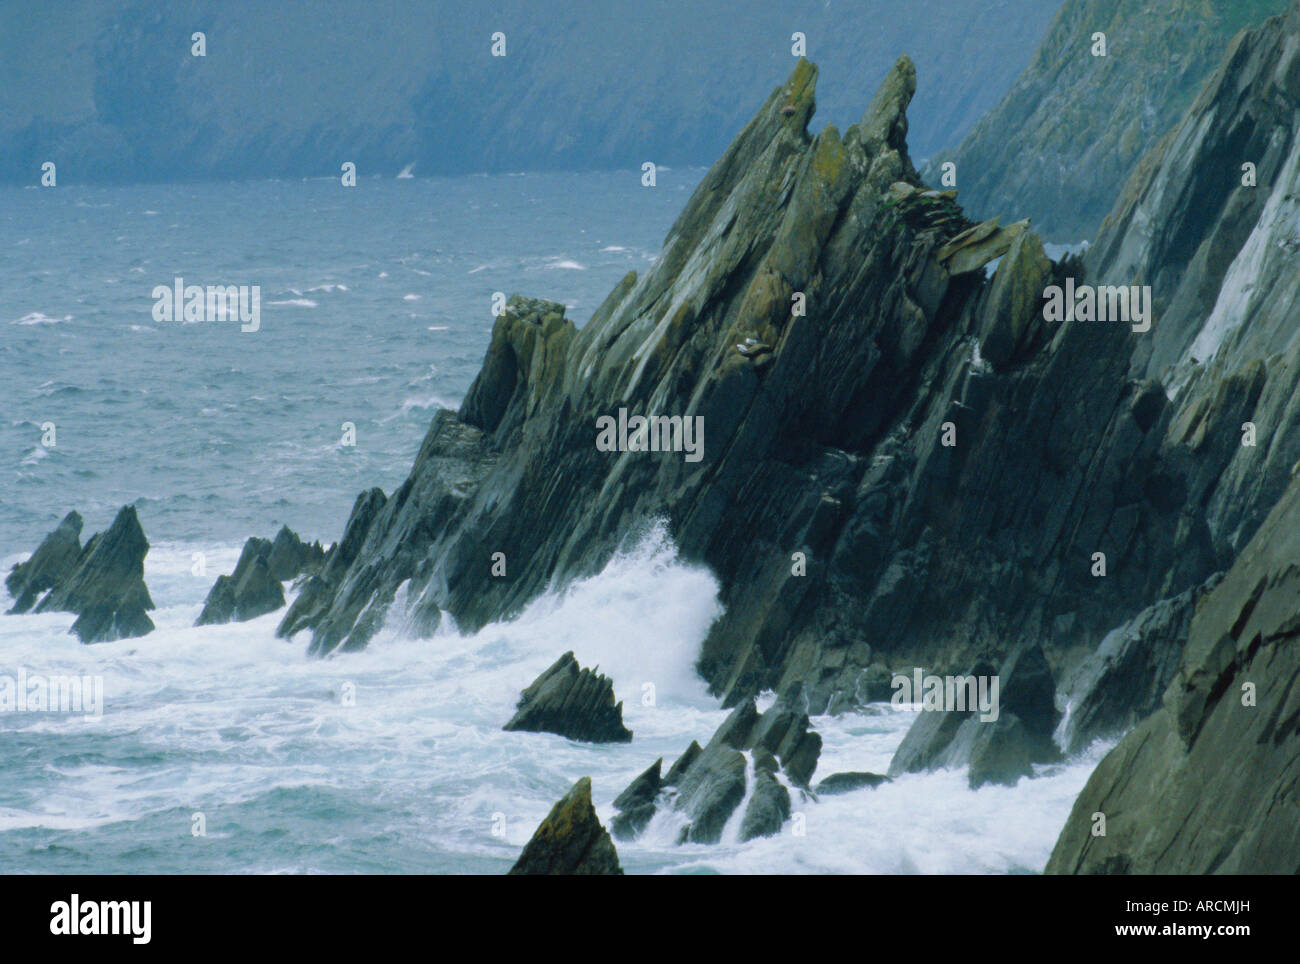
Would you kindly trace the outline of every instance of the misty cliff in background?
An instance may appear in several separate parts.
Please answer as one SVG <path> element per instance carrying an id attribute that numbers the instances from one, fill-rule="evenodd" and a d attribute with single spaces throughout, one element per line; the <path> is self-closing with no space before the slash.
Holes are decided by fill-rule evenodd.
<path id="1" fill-rule="evenodd" d="M 834 91 L 819 106 L 823 119 L 848 126 L 901 51 L 907 51 L 929 82 L 913 104 L 910 137 L 917 157 L 954 143 L 1002 97 L 1039 43 L 1060 0 L 881 0 L 875 3 L 795 2 L 760 10 L 739 2 L 630 2 L 563 8 L 506 0 L 487 13 L 444 2 L 326 0 L 313 4 L 228 2 L 112 3 L 97 0 L 51 5 L 22 1 L 0 12 L 0 181 L 37 184 L 42 162 L 53 161 L 65 182 L 337 176 L 344 160 L 357 163 L 360 175 L 394 175 L 412 163 L 417 175 L 496 171 L 637 167 L 643 162 L 709 165 L 722 153 L 770 89 L 770 78 L 790 72 L 792 33 L 801 32 Z M 506 34 L 506 57 L 491 57 L 492 33 Z M 205 33 L 206 57 L 191 55 L 193 32 Z"/>
<path id="2" fill-rule="evenodd" d="M 940 151 L 921 173 L 936 183 L 942 161 L 955 161 L 963 205 L 976 216 L 988 217 L 1010 211 L 1032 218 L 1036 230 L 1047 239 L 1066 243 L 1095 238 L 1100 224 L 1136 164 L 1179 119 L 1226 52 L 1233 35 L 1287 9 L 1287 0 L 1066 0 L 1032 61 L 1000 102 L 953 151 Z M 1095 38 L 1098 33 L 1105 35 L 1104 56 Z"/>

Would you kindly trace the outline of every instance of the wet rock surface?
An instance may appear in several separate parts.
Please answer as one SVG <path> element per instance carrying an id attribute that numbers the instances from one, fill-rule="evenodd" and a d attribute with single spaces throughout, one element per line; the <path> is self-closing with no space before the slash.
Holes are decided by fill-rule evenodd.
<path id="1" fill-rule="evenodd" d="M 64 611 L 78 614 L 70 631 L 84 643 L 106 642 L 145 635 L 155 628 L 147 613 L 154 605 L 144 581 L 144 559 L 150 547 L 140 524 L 134 506 L 124 506 L 108 529 L 92 536 L 81 549 L 71 570 L 67 565 L 76 530 L 80 529 L 80 518 L 71 513 L 40 548 L 49 550 L 31 571 L 38 584 L 52 581 L 52 586 L 34 607 L 35 612 Z"/>
<path id="2" fill-rule="evenodd" d="M 251 537 L 246 542 L 232 574 L 218 576 L 195 623 L 199 626 L 249 620 L 281 608 L 286 602 L 283 583 L 317 571 L 323 565 L 326 555 L 319 543 L 305 544 L 288 526 L 281 528 L 274 540 Z"/>
<path id="3" fill-rule="evenodd" d="M 740 841 L 778 833 L 791 812 L 791 789 L 798 793 L 806 790 L 822 746 L 821 736 L 809 727 L 802 690 L 796 686 L 760 715 L 752 699 L 735 708 L 704 748 L 694 741 L 660 780 L 661 759 L 640 776 L 614 801 L 620 815 L 613 821 L 620 839 L 629 839 L 640 833 L 660 808 L 674 811 L 684 820 L 679 842 L 718 843 L 725 828 L 744 802 L 738 832 Z"/>
<path id="4" fill-rule="evenodd" d="M 586 742 L 630 742 L 633 734 L 622 723 L 622 702 L 615 703 L 612 680 L 592 670 L 580 667 L 572 652 L 567 652 L 532 683 L 521 695 L 515 715 L 502 727 L 508 731 L 548 732 Z"/>
<path id="5" fill-rule="evenodd" d="M 614 843 L 596 815 L 592 802 L 590 777 L 582 777 L 574 786 L 553 808 L 537 829 L 508 875 L 623 875 Z"/>

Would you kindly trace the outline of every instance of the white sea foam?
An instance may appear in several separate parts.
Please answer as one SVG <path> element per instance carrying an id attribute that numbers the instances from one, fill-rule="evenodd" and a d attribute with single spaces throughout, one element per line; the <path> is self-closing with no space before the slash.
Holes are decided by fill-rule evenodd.
<path id="1" fill-rule="evenodd" d="M 0 812 L 0 832 L 61 832 L 61 846 L 78 851 L 85 871 L 149 869 L 138 855 L 123 865 L 113 856 L 164 834 L 162 851 L 217 871 L 505 870 L 558 797 L 580 776 L 591 775 L 599 814 L 608 823 L 613 798 L 659 755 L 669 763 L 694 739 L 705 742 L 726 715 L 693 671 L 700 644 L 720 609 L 714 577 L 679 560 L 663 526 L 656 526 L 594 576 L 538 598 L 516 618 L 462 635 L 448 621 L 428 640 L 405 633 L 399 605 L 366 650 L 323 660 L 305 657 L 306 633 L 289 642 L 274 637 L 282 610 L 242 624 L 192 626 L 215 575 L 232 570 L 241 547 L 156 543 L 145 562 L 157 630 L 139 639 L 83 647 L 69 634 L 70 613 L 0 617 L 0 666 L 104 677 L 104 716 L 13 714 L 0 719 L 6 742 L 42 740 L 51 748 L 39 779 L 26 775 Z M 967 789 L 963 771 L 907 776 L 879 788 L 793 803 L 808 830 L 740 844 L 730 825 L 719 845 L 676 845 L 681 815 L 661 813 L 637 842 L 619 842 L 620 859 L 630 872 L 998 872 L 1040 869 L 1102 746 L 1088 756 L 1010 788 Z M 520 690 L 570 648 L 581 663 L 611 675 L 633 743 L 590 746 L 547 734 L 503 732 Z M 813 722 L 826 741 L 817 777 L 848 769 L 882 771 L 914 715 L 883 707 Z M 192 845 L 188 827 L 192 812 L 207 814 L 209 837 Z M 22 866 L 39 871 L 45 858 L 29 847 Z M 192 573 L 196 550 L 206 554 L 206 574 Z"/>

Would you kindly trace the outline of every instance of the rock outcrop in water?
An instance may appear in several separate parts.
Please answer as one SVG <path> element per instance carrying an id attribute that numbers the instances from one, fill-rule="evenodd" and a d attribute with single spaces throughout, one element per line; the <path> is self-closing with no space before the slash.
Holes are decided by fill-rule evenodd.
<path id="1" fill-rule="evenodd" d="M 319 569 L 326 556 L 319 543 L 306 544 L 291 530 L 283 526 L 273 541 L 255 537 L 247 540 L 232 574 L 218 576 L 195 623 L 199 626 L 249 620 L 281 608 L 285 603 L 283 583 Z"/>
<path id="2" fill-rule="evenodd" d="M 69 513 L 42 542 L 26 562 L 16 564 L 6 578 L 6 586 L 15 601 L 8 614 L 18 614 L 26 612 L 33 608 L 44 594 L 67 579 L 72 573 L 81 555 L 80 535 L 83 524 L 81 516 L 75 511 Z"/>
<path id="3" fill-rule="evenodd" d="M 549 732 L 586 742 L 631 742 L 633 733 L 622 724 L 622 702 L 616 704 L 611 680 L 595 671 L 580 667 L 571 651 L 566 653 L 522 692 L 515 715 L 502 728 L 509 731 Z"/>
<path id="4" fill-rule="evenodd" d="M 592 803 L 590 778 L 583 776 L 553 808 L 537 829 L 508 875 L 623 875 L 616 849 L 608 833 L 600 823 Z"/>
<path id="5" fill-rule="evenodd" d="M 678 842 L 715 843 L 743 803 L 737 838 L 742 841 L 778 833 L 791 813 L 791 790 L 806 792 L 822 746 L 821 736 L 810 728 L 800 687 L 795 687 L 760 715 L 752 699 L 738 705 L 704 748 L 694 742 L 661 779 L 662 760 L 657 761 L 613 801 L 619 812 L 613 823 L 615 835 L 627 840 L 639 835 L 660 808 L 676 811 L 684 822 Z"/>
<path id="6" fill-rule="evenodd" d="M 944 696 L 963 708 L 926 708 L 909 730 L 890 763 L 890 776 L 957 766 L 968 766 L 968 782 L 973 789 L 988 783 L 1014 785 L 1021 777 L 1033 775 L 1033 764 L 1055 762 L 1061 757 L 1052 737 L 1060 717 L 1055 707 L 1055 687 L 1052 674 L 1041 647 L 1031 646 L 1011 656 L 999 667 L 982 660 L 953 684 L 951 696 Z M 980 706 L 981 681 L 998 680 L 998 692 L 987 689 L 988 708 Z"/>
<path id="7" fill-rule="evenodd" d="M 389 498 L 376 490 L 359 499 L 338 551 L 285 617 L 281 634 L 310 630 L 315 653 L 364 646 L 404 587 L 407 623 L 429 633 L 446 610 L 468 631 L 515 612 L 549 585 L 596 572 L 653 517 L 665 518 L 684 558 L 705 562 L 718 576 L 726 612 L 704 643 L 699 670 L 729 704 L 801 682 L 812 712 L 852 704 L 879 685 L 882 662 L 937 657 L 958 668 L 989 647 L 1014 647 L 1018 635 L 1058 637 L 1060 648 L 1093 643 L 1112 627 L 1119 599 L 1135 611 L 1166 581 L 1180 591 L 1203 569 L 1197 554 L 1142 544 L 1150 532 L 1175 527 L 1180 502 L 1149 481 L 1154 460 L 1150 393 L 1123 378 L 1132 337 L 1124 330 L 1078 325 L 1051 330 L 1037 313 L 1034 287 L 1076 269 L 1047 262 L 1034 236 L 1020 229 L 989 283 L 980 268 L 1005 242 L 952 264 L 971 225 L 948 194 L 924 190 L 906 154 L 906 107 L 915 88 L 915 71 L 905 57 L 895 66 L 860 122 L 841 135 L 833 126 L 809 135 L 817 68 L 802 61 L 705 178 L 670 233 L 663 255 L 645 277 L 627 276 L 580 332 L 554 303 L 515 297 L 496 322 L 487 360 L 459 413 L 437 413 L 408 480 Z M 699 461 L 685 449 L 684 422 L 660 426 L 680 451 L 600 450 L 597 420 L 620 412 L 675 417 L 704 426 Z M 1100 581 L 1088 576 L 1089 553 L 1116 543 L 1149 558 Z M 981 338 L 996 346 L 997 367 L 979 355 Z M 1115 452 L 1082 464 L 1077 451 Z"/>
<path id="8" fill-rule="evenodd" d="M 109 529 L 93 535 L 77 553 L 75 564 L 70 564 L 82 523 L 79 515 L 71 512 L 25 564 L 15 567 L 9 578 L 11 593 L 16 585 L 21 591 L 19 602 L 31 606 L 31 593 L 47 587 L 48 591 L 35 606 L 34 612 L 64 611 L 78 614 L 70 630 L 84 643 L 104 642 L 145 635 L 155 628 L 146 611 L 155 608 L 143 579 L 143 562 L 150 546 L 141 528 L 133 506 L 122 507 Z"/>

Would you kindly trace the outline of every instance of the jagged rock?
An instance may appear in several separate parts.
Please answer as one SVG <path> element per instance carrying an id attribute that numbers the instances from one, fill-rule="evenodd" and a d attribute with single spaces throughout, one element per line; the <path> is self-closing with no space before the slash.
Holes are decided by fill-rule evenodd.
<path id="1" fill-rule="evenodd" d="M 219 575 L 205 601 L 204 606 L 194 625 L 199 626 L 249 620 L 273 611 L 285 605 L 283 586 L 272 573 L 270 562 L 274 546 L 270 540 L 253 537 L 246 541 L 232 575 Z"/>
<path id="2" fill-rule="evenodd" d="M 281 634 L 309 629 L 315 654 L 364 646 L 399 597 L 417 634 L 430 632 L 445 609 L 467 633 L 514 614 L 548 588 L 597 573 L 653 517 L 665 518 L 681 557 L 715 573 L 724 609 L 702 643 L 697 669 L 728 707 L 802 683 L 806 712 L 842 711 L 863 703 L 874 668 L 916 662 L 968 667 L 984 652 L 995 662 L 1038 643 L 1053 666 L 1069 670 L 1120 623 L 1222 570 L 1271 505 L 1300 451 L 1300 406 L 1287 407 L 1300 365 L 1261 360 L 1194 382 L 1170 400 L 1163 381 L 1132 364 L 1142 337 L 1123 324 L 1051 323 L 1032 313 L 1034 280 L 1087 283 L 1095 264 L 1110 271 L 1116 259 L 1043 263 L 1027 230 L 971 224 L 953 198 L 926 189 L 908 157 L 906 109 L 917 84 L 914 67 L 901 57 L 857 125 L 809 130 L 818 70 L 802 60 L 702 180 L 646 274 L 625 276 L 580 331 L 565 320 L 559 304 L 514 296 L 495 323 L 485 364 L 461 411 L 436 414 L 407 480 L 391 495 L 359 499 L 339 547 L 284 617 Z M 598 418 L 630 412 L 703 419 L 708 432 L 694 462 L 685 451 L 604 451 L 593 444 Z M 1202 185 L 1180 167 L 1159 183 L 1193 184 L 1158 216 L 1122 224 L 1178 224 L 1151 242 L 1170 262 L 1151 266 L 1163 291 L 1178 272 L 1181 240 L 1201 237 L 1190 200 L 1233 195 L 1229 178 Z M 1275 434 L 1256 450 L 1240 446 L 1240 426 L 1253 412 Z M 1286 169 L 1287 138 L 1271 149 L 1250 134 L 1271 177 Z M 1287 131 L 1287 111 L 1263 97 L 1240 103 Z M 1269 318 L 1282 317 L 1291 281 L 1278 269 L 1274 283 Z M 991 280 L 971 269 L 1005 246 L 1006 256 Z M 1044 740 L 1042 721 L 1014 712 L 1036 744 Z M 1088 560 L 1099 550 L 1110 559 L 1106 578 L 1093 577 Z M 1227 81 L 1216 116 L 1237 116 Z M 772 349 L 750 358 L 735 350 L 748 339 Z M 791 311 L 796 291 L 814 311 Z M 1198 170 L 1227 170 L 1217 155 Z M 980 357 L 982 337 L 1001 364 Z M 1282 265 L 1285 246 L 1262 252 Z M 1274 186 L 1280 218 L 1287 190 Z M 789 750 L 782 769 L 800 770 Z"/>
<path id="3" fill-rule="evenodd" d="M 790 793 L 770 770 L 756 767 L 754 775 L 755 786 L 743 816 L 739 834 L 739 841 L 743 842 L 762 836 L 771 836 L 777 834 L 791 813 Z"/>
<path id="4" fill-rule="evenodd" d="M 1026 231 L 1016 237 L 994 274 L 982 327 L 979 333 L 981 355 L 992 365 L 1000 368 L 1010 362 L 1023 342 L 1027 331 L 1040 317 L 1043 292 L 1051 277 L 1052 267 L 1037 236 Z"/>
<path id="5" fill-rule="evenodd" d="M 553 808 L 537 829 L 508 875 L 623 875 L 614 842 L 600 823 L 592 803 L 590 777 L 582 777 Z"/>
<path id="6" fill-rule="evenodd" d="M 794 686 L 761 715 L 751 699 L 734 708 L 702 750 L 695 741 L 650 793 L 650 775 L 658 776 L 658 763 L 632 783 L 619 799 L 628 799 L 628 808 L 649 806 L 649 811 L 637 810 L 642 829 L 659 806 L 667 805 L 684 815 L 688 821 L 681 834 L 681 842 L 715 843 L 746 795 L 751 764 L 755 782 L 754 791 L 741 819 L 740 839 L 775 833 L 791 811 L 787 784 L 806 789 L 821 750 L 821 736 L 809 728 L 808 717 L 800 708 L 804 703 L 802 687 Z M 660 794 L 665 788 L 675 788 L 675 792 Z"/>
<path id="7" fill-rule="evenodd" d="M 692 740 L 687 749 L 670 768 L 663 778 L 663 786 L 675 787 L 679 784 L 681 777 L 700 755 L 703 749 L 697 741 Z"/>
<path id="8" fill-rule="evenodd" d="M 815 791 L 818 795 L 836 795 L 864 788 L 874 788 L 890 780 L 889 776 L 867 772 L 847 771 L 833 774 L 823 780 L 816 786 Z"/>
<path id="9" fill-rule="evenodd" d="M 81 553 L 80 535 L 83 524 L 81 516 L 74 511 L 67 514 L 57 527 L 50 532 L 27 561 L 15 565 L 6 579 L 6 586 L 16 602 L 7 612 L 14 614 L 27 612 L 37 603 L 42 595 L 68 578 L 75 568 Z"/>
<path id="10" fill-rule="evenodd" d="M 745 797 L 747 764 L 744 754 L 723 742 L 711 742 L 680 780 L 674 806 L 689 816 L 690 822 L 682 831 L 681 842 L 714 843 L 720 840 L 725 824 Z"/>
<path id="11" fill-rule="evenodd" d="M 612 680 L 589 669 L 580 668 L 572 651 L 566 653 L 536 679 L 521 695 L 515 715 L 502 728 L 509 731 L 549 732 L 587 742 L 631 742 L 632 734 L 622 723 L 622 702 L 615 704 Z"/>
<path id="12" fill-rule="evenodd" d="M 634 838 L 642 832 L 656 811 L 656 801 L 663 784 L 661 777 L 662 758 L 660 758 L 625 789 L 614 801 L 613 805 L 619 812 L 611 823 L 611 831 L 616 838 L 625 840 Z"/>
<path id="13" fill-rule="evenodd" d="M 149 546 L 133 506 L 125 506 L 118 513 L 109 529 L 93 536 L 86 543 L 71 574 L 51 589 L 35 608 L 36 612 L 59 611 L 73 612 L 79 616 L 70 629 L 84 644 L 144 636 L 155 628 L 146 611 L 155 608 L 143 579 L 143 565 Z"/>
<path id="14" fill-rule="evenodd" d="M 1021 720 L 1013 714 L 1008 713 L 989 725 L 974 724 L 975 740 L 969 752 L 968 784 L 973 790 L 987 784 L 1013 785 L 1022 777 L 1032 776 L 1036 750 L 1035 739 Z"/>
<path id="15" fill-rule="evenodd" d="M 1095 740 L 1119 736 L 1158 709 L 1162 695 L 1178 669 L 1191 620 L 1198 601 L 1218 584 L 1223 574 L 1217 574 L 1202 584 L 1172 598 L 1157 602 L 1111 632 L 1061 687 L 1066 713 L 1058 738 L 1065 753 L 1077 753 Z"/>
<path id="16" fill-rule="evenodd" d="M 977 270 L 1008 252 L 1017 238 L 1024 235 L 1029 222 L 1025 220 L 1000 228 L 996 217 L 973 227 L 954 238 L 935 252 L 936 259 L 954 276 Z"/>
<path id="17" fill-rule="evenodd" d="M 298 535 L 286 526 L 282 526 L 273 541 L 267 560 L 267 564 L 271 576 L 282 583 L 289 582 L 306 573 L 314 572 L 323 564 L 325 553 L 319 542 L 308 544 L 303 542 Z"/>
<path id="18" fill-rule="evenodd" d="M 896 750 L 889 766 L 889 776 L 936 769 L 948 765 L 947 753 L 962 726 L 977 713 L 974 708 L 963 710 L 929 710 L 921 711 Z M 990 677 L 997 671 L 992 664 L 982 660 L 973 666 L 967 676 Z"/>

